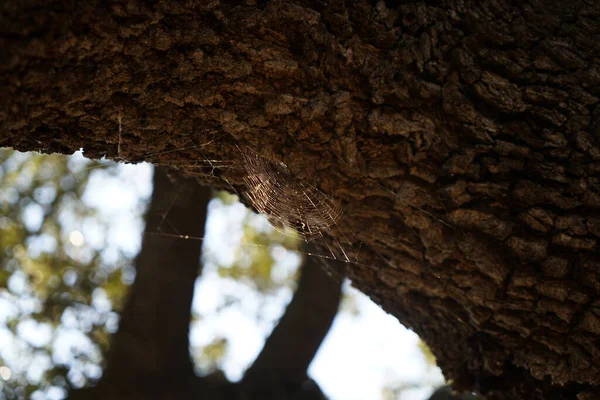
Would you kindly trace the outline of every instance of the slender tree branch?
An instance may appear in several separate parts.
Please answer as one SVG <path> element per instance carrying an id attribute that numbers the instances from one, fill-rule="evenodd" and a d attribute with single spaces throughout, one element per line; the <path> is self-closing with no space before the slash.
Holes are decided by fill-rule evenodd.
<path id="1" fill-rule="evenodd" d="M 305 262 L 296 292 L 285 313 L 267 340 L 263 349 L 253 364 L 245 374 L 244 383 L 254 386 L 264 386 L 278 382 L 286 384 L 300 384 L 307 380 L 307 370 L 322 341 L 327 333 L 337 312 L 341 295 L 342 280 L 334 278 L 327 273 L 315 258 L 309 257 Z"/>

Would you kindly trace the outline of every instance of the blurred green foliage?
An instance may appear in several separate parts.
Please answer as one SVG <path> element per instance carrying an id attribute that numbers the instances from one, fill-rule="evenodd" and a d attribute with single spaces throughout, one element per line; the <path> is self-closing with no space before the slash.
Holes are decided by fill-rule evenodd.
<path id="1" fill-rule="evenodd" d="M 207 238 L 203 247 L 203 276 L 214 284 L 221 285 L 220 299 L 212 310 L 203 314 L 196 309 L 193 314 L 192 329 L 211 330 L 218 322 L 218 314 L 223 315 L 229 311 L 241 311 L 245 317 L 253 319 L 253 323 L 267 335 L 283 311 L 282 296 L 287 291 L 289 301 L 296 284 L 300 264 L 302 260 L 296 250 L 301 250 L 302 240 L 294 230 L 278 230 L 271 226 L 265 216 L 255 214 L 243 206 L 239 201 L 238 196 L 223 191 L 216 194 L 209 207 Z M 204 375 L 211 374 L 223 368 L 224 361 L 231 356 L 228 335 L 215 332 L 215 337 L 211 341 L 200 346 L 192 346 L 191 353 L 199 374 Z M 222 231 L 211 231 L 211 221 L 218 218 Z M 277 312 L 273 312 L 273 305 L 282 307 Z"/>
<path id="2" fill-rule="evenodd" d="M 219 275 L 223 277 L 229 277 L 235 280 L 243 280 L 246 284 L 253 285 L 255 289 L 264 294 L 277 290 L 283 285 L 293 287 L 296 280 L 296 274 L 298 270 L 294 268 L 291 274 L 286 274 L 281 280 L 273 277 L 276 260 L 274 254 L 282 253 L 286 250 L 301 250 L 301 238 L 291 227 L 283 230 L 276 229 L 267 223 L 265 217 L 247 211 L 243 217 L 242 226 L 242 239 L 235 251 L 235 260 L 230 264 L 219 264 Z M 239 202 L 238 197 L 226 192 L 220 192 L 217 198 L 226 205 L 232 205 Z"/>
<path id="3" fill-rule="evenodd" d="M 64 398 L 67 390 L 92 384 L 101 377 L 104 353 L 109 349 L 110 335 L 118 329 L 118 314 L 126 298 L 127 289 L 135 275 L 133 256 L 110 244 L 111 226 L 113 222 L 85 201 L 88 184 L 95 174 L 119 179 L 119 165 L 104 161 L 91 161 L 80 156 L 45 155 L 0 149 L 0 344 L 0 379 L 1 397 L 8 399 L 27 398 Z M 300 241 L 293 231 L 280 232 L 267 225 L 263 218 L 244 209 L 241 227 L 242 237 L 233 253 L 233 261 L 224 263 L 206 256 L 221 278 L 243 283 L 264 296 L 272 295 L 283 287 L 293 289 L 297 268 L 280 269 L 276 259 L 283 249 L 298 249 Z M 192 355 L 203 371 L 211 372 L 218 368 L 228 348 L 227 338 L 215 337 L 209 344 L 192 350 Z M 221 191 L 216 200 L 224 206 L 240 206 L 236 196 Z M 148 199 L 140 199 L 136 217 L 142 217 Z M 219 311 L 240 301 L 229 299 Z M 196 314 L 193 322 L 201 321 L 205 316 Z"/>
<path id="4" fill-rule="evenodd" d="M 87 230 L 103 235 L 107 231 L 106 221 L 102 221 L 95 210 L 82 201 L 91 173 L 97 167 L 103 168 L 105 173 L 114 173 L 111 166 L 77 157 L 21 153 L 3 149 L 0 153 L 0 341 L 6 344 L 0 350 L 0 362 L 11 375 L 9 380 L 0 379 L 3 398 L 28 398 L 61 397 L 65 388 L 82 386 L 99 378 L 101 373 L 102 353 L 108 349 L 109 335 L 116 330 L 125 287 L 132 279 L 123 279 L 123 271 L 132 276 L 131 259 L 120 253 L 116 263 L 106 261 L 105 248 L 85 242 L 82 231 Z"/>

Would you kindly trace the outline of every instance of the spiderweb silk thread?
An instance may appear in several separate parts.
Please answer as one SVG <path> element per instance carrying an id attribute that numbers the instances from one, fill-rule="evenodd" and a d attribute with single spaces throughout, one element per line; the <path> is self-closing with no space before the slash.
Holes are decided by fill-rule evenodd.
<path id="1" fill-rule="evenodd" d="M 258 212 L 266 214 L 273 225 L 280 230 L 287 226 L 297 231 L 306 242 L 322 237 L 324 232 L 328 230 L 338 222 L 342 215 L 341 205 L 336 200 L 322 192 L 315 187 L 293 175 L 285 164 L 268 158 L 248 148 L 240 149 L 242 154 L 247 175 L 244 179 L 249 190 L 244 194 Z"/>

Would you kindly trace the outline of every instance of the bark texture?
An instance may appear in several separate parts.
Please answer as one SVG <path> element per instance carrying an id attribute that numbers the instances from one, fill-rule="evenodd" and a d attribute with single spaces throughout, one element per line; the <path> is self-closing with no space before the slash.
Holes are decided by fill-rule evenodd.
<path id="1" fill-rule="evenodd" d="M 205 180 L 241 191 L 245 172 L 240 150 L 244 145 L 287 165 L 292 174 L 341 201 L 346 215 L 331 231 L 327 244 L 346 243 L 344 250 L 359 261 L 347 264 L 352 282 L 429 343 L 447 377 L 461 387 L 480 390 L 490 399 L 594 399 L 600 397 L 600 256 L 597 245 L 600 235 L 600 4 L 595 1 L 533 0 L 305 1 L 124 1 L 14 0 L 1 3 L 0 46 L 6 55 L 0 62 L 0 145 L 26 150 L 69 153 L 81 147 L 92 157 L 106 156 L 127 161 L 149 161 L 205 176 Z"/>

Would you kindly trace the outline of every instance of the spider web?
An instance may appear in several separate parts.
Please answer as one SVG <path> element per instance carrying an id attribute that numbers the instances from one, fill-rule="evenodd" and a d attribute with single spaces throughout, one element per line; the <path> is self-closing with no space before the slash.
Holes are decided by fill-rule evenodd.
<path id="1" fill-rule="evenodd" d="M 284 233 L 287 226 L 297 232 L 305 242 L 314 242 L 329 250 L 329 255 L 315 252 L 316 247 L 312 246 L 309 250 L 296 252 L 307 257 L 316 257 L 323 260 L 355 265 L 359 267 L 378 270 L 377 266 L 358 260 L 362 249 L 366 249 L 385 263 L 391 266 L 391 261 L 379 253 L 376 249 L 360 240 L 354 232 L 348 231 L 355 239 L 349 240 L 345 232 L 340 225 L 343 213 L 340 202 L 321 191 L 309 183 L 295 176 L 285 164 L 261 154 L 248 146 L 242 146 L 231 134 L 213 131 L 202 133 L 213 138 L 200 144 L 189 139 L 190 144 L 186 146 L 165 146 L 162 151 L 144 155 L 142 159 L 155 165 L 207 178 L 214 183 L 225 182 L 231 191 L 240 197 L 244 196 L 257 212 L 267 215 L 274 228 Z M 349 164 L 330 146 L 330 151 L 350 170 L 384 190 L 389 192 L 401 202 L 453 229 L 455 227 L 424 209 L 401 198 L 397 192 L 364 175 L 354 167 Z M 218 159 L 219 147 L 227 140 L 231 146 L 231 139 L 240 152 L 243 163 Z M 238 170 L 234 174 L 242 173 L 247 190 L 241 194 L 221 173 L 225 170 L 231 171 Z M 164 232 L 160 226 L 164 222 L 168 223 L 168 209 L 156 231 L 145 234 L 176 237 L 181 239 L 204 241 L 202 237 L 193 237 L 185 234 Z M 188 151 L 191 164 L 179 165 L 163 159 L 162 156 Z M 121 156 L 123 128 L 119 117 L 118 124 L 118 160 L 124 160 Z M 332 235 L 324 235 L 334 227 L 343 239 L 343 244 Z M 419 260 L 419 255 L 402 243 L 400 243 L 407 253 Z M 345 277 L 328 268 L 329 273 L 340 279 Z M 269 247 L 261 244 L 246 244 L 246 246 Z"/>
<path id="2" fill-rule="evenodd" d="M 375 268 L 358 262 L 358 256 L 363 244 L 361 240 L 357 245 L 351 244 L 339 224 L 343 214 L 340 202 L 309 183 L 295 176 L 285 164 L 261 154 L 249 147 L 233 142 L 242 157 L 241 162 L 218 160 L 209 155 L 211 144 L 219 147 L 219 143 L 226 135 L 215 135 L 210 141 L 161 151 L 144 155 L 143 159 L 157 166 L 177 171 L 185 171 L 186 175 L 203 177 L 215 182 L 225 181 L 231 191 L 240 198 L 244 197 L 255 211 L 266 216 L 274 229 L 285 235 L 290 235 L 290 230 L 294 231 L 307 243 L 312 242 L 320 244 L 303 250 L 293 250 L 307 257 L 316 257 L 322 260 L 356 264 L 364 267 Z M 203 241 L 204 239 L 183 234 L 172 228 L 168 216 L 173 203 L 167 208 L 154 232 L 146 232 L 146 234 L 181 238 L 181 239 Z M 177 152 L 190 152 L 194 161 L 184 165 L 160 161 L 160 156 L 167 155 Z M 241 177 L 246 187 L 244 191 L 235 187 L 220 173 L 225 170 L 237 170 L 234 174 Z M 333 278 L 343 280 L 345 276 L 338 267 L 330 265 L 326 270 Z M 340 232 L 344 239 L 344 245 L 332 235 L 324 235 L 334 227 Z M 269 246 L 253 243 L 244 243 L 242 247 L 267 247 Z M 318 253 L 318 247 L 327 248 L 328 254 Z M 172 233 L 162 230 L 168 226 Z M 350 252 L 355 253 L 351 261 Z"/>
<path id="3" fill-rule="evenodd" d="M 342 215 L 342 211 L 340 203 L 308 183 L 294 176 L 285 164 L 268 158 L 255 152 L 249 148 L 241 149 L 247 174 L 244 180 L 248 188 L 244 195 L 259 213 L 266 214 L 274 227 L 280 230 L 286 226 L 292 228 L 307 242 L 323 237 L 323 233 L 336 225 Z"/>

